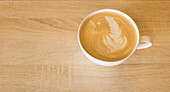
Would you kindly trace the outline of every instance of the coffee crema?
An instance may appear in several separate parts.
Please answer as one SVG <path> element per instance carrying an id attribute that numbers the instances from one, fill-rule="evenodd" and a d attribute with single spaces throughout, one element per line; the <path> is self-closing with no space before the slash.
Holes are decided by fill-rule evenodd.
<path id="1" fill-rule="evenodd" d="M 85 22 L 82 26 L 80 33 L 80 41 L 84 49 L 92 56 L 98 59 L 106 61 L 115 61 L 123 59 L 127 57 L 134 49 L 136 45 L 137 39 L 135 28 L 129 20 L 123 16 L 119 14 L 111 12 L 101 12 L 103 13 L 99 13 L 92 16 L 88 19 Z"/>

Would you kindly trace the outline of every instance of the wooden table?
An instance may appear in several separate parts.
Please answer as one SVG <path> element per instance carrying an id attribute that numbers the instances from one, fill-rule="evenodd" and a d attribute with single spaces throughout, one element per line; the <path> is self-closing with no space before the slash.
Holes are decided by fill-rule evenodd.
<path id="1" fill-rule="evenodd" d="M 119 0 L 121 1 L 113 0 L 96 0 L 92 1 L 90 0 L 86 1 L 82 0 L 46 1 L 29 1 L 26 0 L 22 1 L 1 1 L 0 4 L 0 92 L 170 92 L 170 0 Z M 77 37 L 77 30 L 80 23 L 84 17 L 96 10 L 103 9 L 108 8 L 120 10 L 131 16 L 138 25 L 141 35 L 147 35 L 152 36 L 153 42 L 153 47 L 143 50 L 136 51 L 134 55 L 124 63 L 118 66 L 110 67 L 106 67 L 97 65 L 88 60 L 83 54 L 78 46 Z"/>

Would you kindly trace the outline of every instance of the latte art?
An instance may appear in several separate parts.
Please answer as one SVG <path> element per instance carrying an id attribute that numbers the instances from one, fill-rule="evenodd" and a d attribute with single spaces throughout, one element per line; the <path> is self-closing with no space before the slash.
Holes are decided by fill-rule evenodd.
<path id="1" fill-rule="evenodd" d="M 122 34 L 121 30 L 118 25 L 114 19 L 114 18 L 106 16 L 105 17 L 105 18 L 107 21 L 110 27 L 110 33 L 104 36 L 103 39 L 104 44 L 108 47 L 111 52 L 113 52 L 117 50 L 119 50 L 123 48 L 127 45 L 127 40 L 126 36 L 122 36 Z"/>
<path id="2" fill-rule="evenodd" d="M 137 36 L 136 38 L 136 32 L 132 25 L 127 19 L 120 15 L 114 13 L 108 12 L 104 12 L 102 13 L 96 14 L 91 17 L 84 23 L 80 33 L 80 40 L 84 49 L 92 56 L 102 60 L 109 61 L 113 61 L 120 60 L 124 58 L 130 54 L 133 50 L 135 48 Z"/>

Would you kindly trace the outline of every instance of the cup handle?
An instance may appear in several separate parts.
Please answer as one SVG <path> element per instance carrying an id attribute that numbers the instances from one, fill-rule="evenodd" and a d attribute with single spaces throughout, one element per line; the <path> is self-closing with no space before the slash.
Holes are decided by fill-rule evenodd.
<path id="1" fill-rule="evenodd" d="M 151 37 L 147 36 L 141 36 L 140 39 L 139 44 L 137 48 L 138 49 L 144 49 L 152 46 L 151 39 Z"/>

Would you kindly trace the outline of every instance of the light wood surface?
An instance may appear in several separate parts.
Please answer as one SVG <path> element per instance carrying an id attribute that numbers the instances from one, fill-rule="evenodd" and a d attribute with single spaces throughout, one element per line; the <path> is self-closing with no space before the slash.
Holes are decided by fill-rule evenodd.
<path id="1" fill-rule="evenodd" d="M 0 92 L 169 92 L 170 90 L 170 0 L 119 0 L 103 0 L 85 1 L 81 0 L 47 1 L 28 1 L 0 1 Z M 120 10 L 132 17 L 138 26 L 140 31 L 140 35 L 148 35 L 152 37 L 153 46 L 150 48 L 136 51 L 133 56 L 124 63 L 118 66 L 110 67 L 106 67 L 97 65 L 88 60 L 83 54 L 78 46 L 77 37 L 77 30 L 80 23 L 84 17 L 96 10 L 103 9 L 108 8 Z"/>

